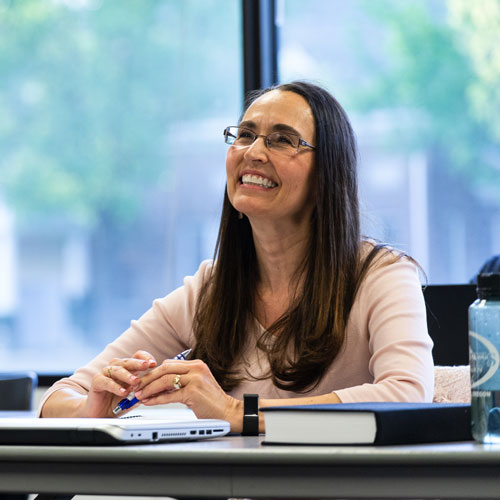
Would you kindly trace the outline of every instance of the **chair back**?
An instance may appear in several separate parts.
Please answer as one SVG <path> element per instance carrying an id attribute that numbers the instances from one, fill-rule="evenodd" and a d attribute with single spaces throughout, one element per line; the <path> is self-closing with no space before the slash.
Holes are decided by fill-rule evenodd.
<path id="1" fill-rule="evenodd" d="M 38 379 L 35 372 L 27 371 L 25 372 L 0 372 L 0 411 L 24 411 L 33 409 L 33 395 L 38 383 Z"/>
<path id="2" fill-rule="evenodd" d="M 476 298 L 476 286 L 471 284 L 455 284 L 453 285 L 428 285 L 423 288 L 424 297 L 426 302 L 428 331 L 434 343 L 433 356 L 435 365 L 445 366 L 462 365 L 469 365 L 468 323 L 468 308 Z"/>

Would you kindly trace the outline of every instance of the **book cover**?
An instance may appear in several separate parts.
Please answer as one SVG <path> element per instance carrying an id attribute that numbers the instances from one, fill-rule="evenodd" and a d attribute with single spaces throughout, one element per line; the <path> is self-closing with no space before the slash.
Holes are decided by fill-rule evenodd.
<path id="1" fill-rule="evenodd" d="M 470 404 L 436 403 L 356 403 L 271 407 L 263 408 L 266 430 L 265 444 L 374 444 L 378 445 L 422 443 L 471 440 Z"/>

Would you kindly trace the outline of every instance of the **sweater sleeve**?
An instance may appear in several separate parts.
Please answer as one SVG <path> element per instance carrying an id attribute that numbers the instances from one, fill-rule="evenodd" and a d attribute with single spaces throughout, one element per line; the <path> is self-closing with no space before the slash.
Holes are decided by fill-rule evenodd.
<path id="1" fill-rule="evenodd" d="M 369 272 L 361 286 L 350 316 L 350 327 L 368 337 L 369 360 L 368 369 L 373 379 L 373 383 L 367 383 L 335 391 L 342 402 L 381 401 L 432 402 L 434 386 L 434 374 L 432 354 L 433 343 L 428 334 L 427 328 L 425 304 L 416 266 L 408 258 L 402 258 L 394 262 L 387 263 L 388 257 L 383 257 L 382 262 Z"/>
<path id="2" fill-rule="evenodd" d="M 130 327 L 115 340 L 106 346 L 104 350 L 86 365 L 76 370 L 74 374 L 58 381 L 46 391 L 41 400 L 39 407 L 39 414 L 49 396 L 57 390 L 66 389 L 71 389 L 83 395 L 88 393 L 94 376 L 114 358 L 125 358 L 130 357 L 139 350 L 144 350 L 153 355 L 157 362 L 161 363 L 164 359 L 173 357 L 187 348 L 192 347 L 193 338 L 192 325 L 196 303 L 201 286 L 209 276 L 212 265 L 211 261 L 204 261 L 195 275 L 184 278 L 184 285 L 164 297 L 154 301 L 151 308 L 138 319 L 131 321 Z"/>

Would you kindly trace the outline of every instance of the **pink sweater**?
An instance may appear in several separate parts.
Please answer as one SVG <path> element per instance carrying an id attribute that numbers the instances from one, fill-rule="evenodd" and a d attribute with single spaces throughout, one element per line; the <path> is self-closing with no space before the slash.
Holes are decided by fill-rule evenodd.
<path id="1" fill-rule="evenodd" d="M 317 387 L 305 395 L 277 389 L 270 379 L 257 381 L 248 378 L 229 394 L 241 400 L 244 393 L 258 393 L 261 398 L 280 398 L 319 395 L 334 391 L 343 402 L 380 401 L 432 402 L 434 379 L 431 340 L 427 332 L 425 306 L 416 267 L 405 258 L 397 262 L 372 268 L 361 285 L 349 318 L 344 346 Z M 195 275 L 185 278 L 184 285 L 163 298 L 154 301 L 152 307 L 140 319 L 132 321 L 130 327 L 87 365 L 79 369 L 70 377 L 56 382 L 44 395 L 40 407 L 53 392 L 63 388 L 70 388 L 82 394 L 87 394 L 94 374 L 108 364 L 110 359 L 129 357 L 138 350 L 148 350 L 159 363 L 194 345 L 192 325 L 196 301 L 201 285 L 209 277 L 212 261 L 204 261 Z M 256 349 L 253 340 L 244 354 L 240 370 L 255 375 L 267 373 L 268 363 L 262 352 Z M 248 335 L 254 340 L 263 328 L 256 321 L 254 328 L 249 328 Z"/>

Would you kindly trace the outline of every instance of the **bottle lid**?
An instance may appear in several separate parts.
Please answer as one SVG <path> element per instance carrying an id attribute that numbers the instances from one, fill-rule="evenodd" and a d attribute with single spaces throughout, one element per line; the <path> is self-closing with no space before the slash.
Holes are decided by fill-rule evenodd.
<path id="1" fill-rule="evenodd" d="M 496 297 L 500 297 L 500 273 L 485 273 L 483 274 L 479 274 L 477 278 L 477 291 L 479 298 Z"/>

